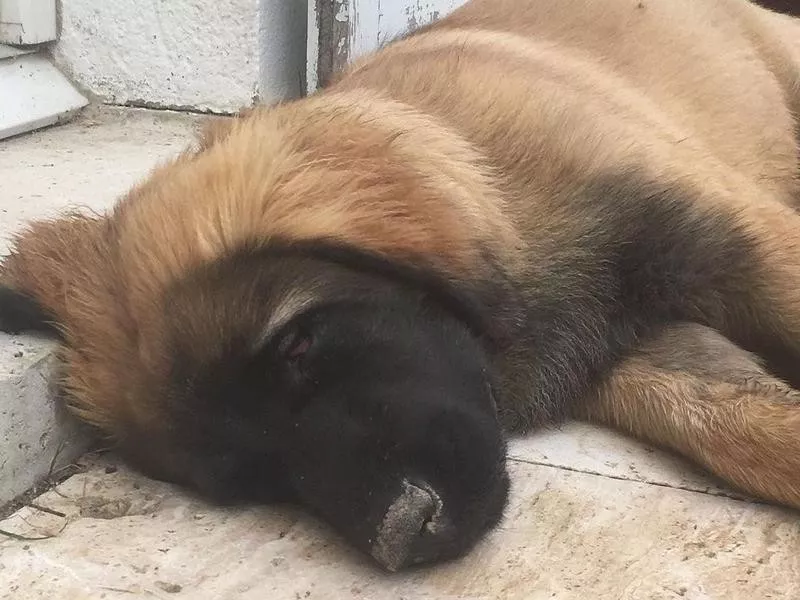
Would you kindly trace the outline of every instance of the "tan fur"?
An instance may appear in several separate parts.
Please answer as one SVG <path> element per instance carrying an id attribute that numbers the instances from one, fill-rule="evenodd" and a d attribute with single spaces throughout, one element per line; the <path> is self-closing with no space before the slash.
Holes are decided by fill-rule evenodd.
<path id="1" fill-rule="evenodd" d="M 4 282 L 36 297 L 56 316 L 65 331 L 65 386 L 78 413 L 116 437 L 130 424 L 160 428 L 159 398 L 140 396 L 144 378 L 158 378 L 161 367 L 160 322 L 170 317 L 158 304 L 165 288 L 190 270 L 245 245 L 260 246 L 279 238 L 294 240 L 336 239 L 396 260 L 422 264 L 445 276 L 477 281 L 493 272 L 490 259 L 505 266 L 510 277 L 536 285 L 543 268 L 524 259 L 534 249 L 558 251 L 555 239 L 577 229 L 576 217 L 554 200 L 605 172 L 637 166 L 654 180 L 703 190 L 696 210 L 726 207 L 757 241 L 762 280 L 753 283 L 759 307 L 771 307 L 742 325 L 720 315 L 714 326 L 765 328 L 800 350 L 800 218 L 791 207 L 799 205 L 797 115 L 800 111 L 800 22 L 759 9 L 745 0 L 475 0 L 433 26 L 359 61 L 326 90 L 301 101 L 248 112 L 237 119 L 219 121 L 201 135 L 199 147 L 160 167 L 124 197 L 109 216 L 37 223 L 23 233 L 3 267 Z M 739 357 L 738 350 L 726 340 L 715 371 L 693 373 L 691 367 L 710 353 L 707 333 L 681 329 L 683 334 L 645 346 L 610 375 L 582 414 L 683 452 L 743 489 L 800 508 L 800 411 L 796 393 Z M 286 298 L 276 324 L 305 304 L 301 295 Z M 683 369 L 664 369 L 661 364 L 684 346 Z M 505 361 L 516 368 L 526 360 L 512 352 Z M 524 396 L 524 381 L 507 383 Z"/>
<path id="2" fill-rule="evenodd" d="M 755 356 L 749 355 L 715 332 L 697 325 L 681 324 L 670 328 L 651 340 L 619 366 L 602 384 L 591 401 L 581 406 L 577 416 L 609 425 L 681 453 L 702 465 L 737 487 L 763 499 L 797 507 L 800 496 L 800 479 L 796 476 L 800 447 L 800 393 L 767 374 Z"/>

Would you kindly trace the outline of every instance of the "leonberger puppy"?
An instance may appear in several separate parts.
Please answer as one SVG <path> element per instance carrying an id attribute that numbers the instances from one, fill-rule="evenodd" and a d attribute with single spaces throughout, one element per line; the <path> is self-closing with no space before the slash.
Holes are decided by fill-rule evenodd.
<path id="1" fill-rule="evenodd" d="M 800 507 L 800 199 L 797 116 L 800 112 L 800 21 L 742 0 L 473 0 L 435 23 L 353 62 L 324 89 L 305 98 L 253 110 L 208 128 L 197 143 L 134 186 L 107 215 L 69 214 L 28 224 L 2 264 L 1 320 L 5 331 L 48 330 L 60 336 L 60 387 L 73 410 L 114 442 L 129 462 L 153 477 L 177 482 L 219 502 L 293 502 L 304 506 L 389 570 L 462 556 L 501 521 L 510 487 L 505 464 L 507 436 L 577 418 L 608 425 L 686 456 L 743 492 L 790 507 Z"/>

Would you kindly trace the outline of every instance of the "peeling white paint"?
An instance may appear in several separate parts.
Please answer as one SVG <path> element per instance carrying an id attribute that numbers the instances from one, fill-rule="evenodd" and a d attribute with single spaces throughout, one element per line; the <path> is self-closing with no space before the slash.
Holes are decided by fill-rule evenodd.
<path id="1" fill-rule="evenodd" d="M 319 16 L 317 8 L 316 0 L 307 0 L 308 5 L 306 26 L 307 30 L 306 61 L 306 93 L 312 93 L 318 88 L 318 76 L 317 74 L 319 62 Z"/>
<path id="2" fill-rule="evenodd" d="M 344 23 L 348 22 L 349 18 L 349 7 L 346 2 L 342 2 L 338 8 L 337 14 L 335 15 L 335 19 L 340 22 Z"/>
<path id="3" fill-rule="evenodd" d="M 355 16 L 355 23 L 353 27 L 351 43 L 351 60 L 411 30 L 423 26 L 445 15 L 466 2 L 465 0 L 351 0 L 352 8 L 351 14 Z"/>
<path id="4" fill-rule="evenodd" d="M 340 37 L 333 36 L 330 43 L 336 45 L 336 53 L 347 52 L 349 61 L 376 49 L 395 38 L 412 30 L 425 25 L 440 18 L 459 6 L 467 0 L 325 0 L 329 2 L 336 2 L 337 11 L 334 18 L 336 22 L 349 24 L 349 38 L 345 40 Z M 307 82 L 307 92 L 312 93 L 317 89 L 320 63 L 320 56 L 330 52 L 331 48 L 323 48 L 319 46 L 320 27 L 317 9 L 317 0 L 308 0 L 308 5 Z"/>

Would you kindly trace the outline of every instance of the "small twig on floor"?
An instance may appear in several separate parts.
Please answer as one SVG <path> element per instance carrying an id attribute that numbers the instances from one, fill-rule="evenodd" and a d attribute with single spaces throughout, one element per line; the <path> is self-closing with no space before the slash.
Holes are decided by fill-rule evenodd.
<path id="1" fill-rule="evenodd" d="M 137 592 L 133 590 L 122 588 L 115 587 L 111 586 L 99 586 L 98 589 L 110 591 L 120 593 L 132 594 L 136 594 Z"/>
<path id="2" fill-rule="evenodd" d="M 66 441 L 62 438 L 54 453 L 49 466 L 48 473 L 46 477 L 47 480 L 50 480 L 53 474 L 56 462 L 58 457 L 61 453 L 63 449 Z"/>
<path id="3" fill-rule="evenodd" d="M 66 518 L 66 514 L 62 512 L 45 507 L 35 503 L 30 503 L 26 505 L 31 508 L 41 512 L 50 514 L 62 518 Z"/>
<path id="4" fill-rule="evenodd" d="M 49 466 L 48 473 L 45 479 L 50 484 L 51 490 L 61 497 L 67 499 L 67 496 L 57 490 L 57 484 L 56 482 L 59 478 L 59 474 L 64 472 L 66 470 L 78 466 L 73 463 L 62 467 L 55 471 L 55 464 L 66 443 L 66 440 L 62 438 L 52 458 Z"/>
<path id="5" fill-rule="evenodd" d="M 47 539 L 56 537 L 62 533 L 65 529 L 68 523 L 66 519 L 58 531 L 54 533 L 45 535 L 45 537 L 39 538 L 33 538 L 36 539 Z M 40 530 L 40 527 L 28 521 L 25 517 L 21 515 L 17 515 L 22 521 L 30 527 L 35 530 Z"/>
<path id="6" fill-rule="evenodd" d="M 19 541 L 38 541 L 48 539 L 55 536 L 30 537 L 17 534 L 1 529 L 0 530 L 0 535 Z"/>
<path id="7" fill-rule="evenodd" d="M 57 486 L 66 479 L 83 472 L 86 470 L 85 466 L 78 463 L 71 463 L 60 468 L 47 479 L 49 485 L 45 491 L 51 491 L 53 492 L 62 498 L 70 500 L 71 498 L 57 489 Z"/>
<path id="8" fill-rule="evenodd" d="M 61 492 L 55 487 L 54 487 L 49 491 L 51 491 L 57 495 L 64 499 L 68 500 L 72 499 L 65 494 Z"/>

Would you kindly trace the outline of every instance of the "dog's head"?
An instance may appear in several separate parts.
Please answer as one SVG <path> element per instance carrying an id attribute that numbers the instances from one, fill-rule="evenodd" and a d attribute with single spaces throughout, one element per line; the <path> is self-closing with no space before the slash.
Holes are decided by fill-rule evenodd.
<path id="1" fill-rule="evenodd" d="M 308 508 L 391 571 L 411 564 L 453 558 L 468 550 L 501 519 L 508 492 L 504 439 L 496 417 L 492 377 L 477 334 L 445 295 L 382 273 L 380 261 L 351 260 L 356 253 L 290 247 L 239 252 L 196 270 L 171 287 L 159 312 L 145 338 L 160 341 L 154 351 L 164 363 L 143 393 L 163 399 L 159 426 L 132 427 L 123 441 L 122 450 L 152 474 L 183 483 L 218 501 L 293 502 Z"/>

